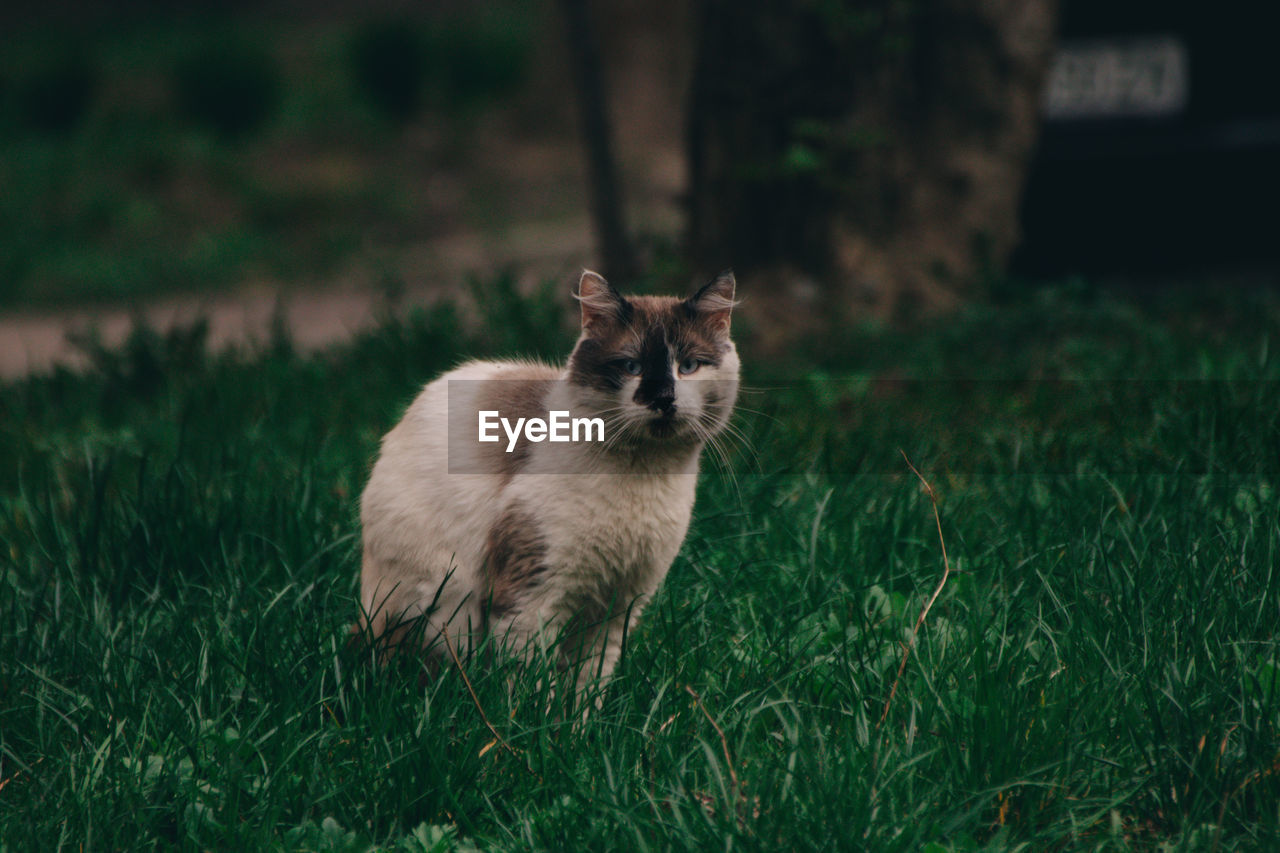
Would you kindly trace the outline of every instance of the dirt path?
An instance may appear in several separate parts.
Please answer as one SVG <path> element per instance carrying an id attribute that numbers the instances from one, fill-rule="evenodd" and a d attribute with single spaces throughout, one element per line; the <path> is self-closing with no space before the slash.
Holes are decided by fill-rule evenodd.
<path id="1" fill-rule="evenodd" d="M 373 324 L 385 304 L 385 295 L 378 290 L 369 271 L 355 269 L 305 290 L 296 284 L 285 288 L 268 283 L 249 283 L 233 292 L 203 296 L 181 295 L 148 302 L 68 310 L 26 311 L 0 315 L 0 381 L 49 372 L 59 365 L 75 369 L 84 367 L 87 362 L 68 337 L 93 330 L 107 346 L 120 345 L 139 321 L 161 332 L 203 319 L 209 323 L 209 345 L 214 349 L 253 347 L 269 340 L 277 316 L 283 320 L 300 352 L 311 352 L 342 341 Z M 565 278 L 567 288 L 575 272 L 591 260 L 591 236 L 587 220 L 556 223 L 523 223 L 498 234 L 461 233 L 401 252 L 396 270 L 408 285 L 399 302 L 404 305 L 429 303 L 449 294 L 472 274 L 487 275 L 506 268 L 518 269 L 531 282 L 550 276 Z"/>
<path id="2" fill-rule="evenodd" d="M 275 314 L 279 310 L 301 349 L 313 350 L 352 335 L 371 321 L 375 295 L 369 291 L 333 291 L 318 293 L 301 293 L 286 297 L 260 287 L 233 294 L 206 298 L 184 297 L 169 298 L 143 306 L 82 309 L 66 312 L 28 313 L 0 316 L 0 379 L 14 379 L 30 374 L 47 373 L 60 364 L 74 369 L 85 366 L 84 356 L 69 342 L 68 336 L 93 330 L 111 347 L 123 341 L 139 319 L 159 332 L 204 318 L 210 325 L 209 343 L 218 350 L 231 346 L 249 346 L 268 339 Z"/>

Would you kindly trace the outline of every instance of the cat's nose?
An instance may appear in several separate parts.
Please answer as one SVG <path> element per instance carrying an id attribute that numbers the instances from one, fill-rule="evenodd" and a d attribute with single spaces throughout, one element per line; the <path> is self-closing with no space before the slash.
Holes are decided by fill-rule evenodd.
<path id="1" fill-rule="evenodd" d="M 642 379 L 633 397 L 634 402 L 660 414 L 664 416 L 670 416 L 675 411 L 675 384 L 671 376 L 665 377 L 646 377 Z"/>
<path id="2" fill-rule="evenodd" d="M 664 415 L 670 415 L 675 411 L 676 405 L 674 394 L 668 394 L 664 393 L 654 398 L 649 404 L 649 408 Z"/>

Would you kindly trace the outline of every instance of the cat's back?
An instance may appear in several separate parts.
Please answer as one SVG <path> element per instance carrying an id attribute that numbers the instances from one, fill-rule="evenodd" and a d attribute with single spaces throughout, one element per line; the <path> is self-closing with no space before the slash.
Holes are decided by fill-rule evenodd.
<path id="1" fill-rule="evenodd" d="M 384 454 L 387 442 L 409 441 L 419 446 L 434 446 L 447 441 L 449 428 L 468 428 L 467 436 L 477 430 L 477 412 L 481 410 L 499 410 L 514 417 L 534 415 L 544 406 L 544 399 L 551 384 L 560 377 L 563 369 L 534 361 L 469 361 L 449 371 L 427 384 L 411 404 L 402 420 L 384 439 Z"/>
<path id="2" fill-rule="evenodd" d="M 492 409 L 515 418 L 545 414 L 545 394 L 563 370 L 535 361 L 468 361 L 428 383 L 412 402 L 400 422 L 382 438 L 381 451 L 366 492 L 408 495 L 427 489 L 434 492 L 477 487 L 486 475 L 507 479 L 516 460 L 503 451 L 502 443 L 477 443 L 478 412 Z"/>

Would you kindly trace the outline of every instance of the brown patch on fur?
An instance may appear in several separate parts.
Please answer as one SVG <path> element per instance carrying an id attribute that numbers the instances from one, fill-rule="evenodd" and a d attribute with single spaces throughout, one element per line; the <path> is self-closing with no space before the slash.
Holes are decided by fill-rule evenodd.
<path id="1" fill-rule="evenodd" d="M 572 383 L 604 391 L 620 389 L 628 377 L 615 362 L 621 359 L 633 359 L 646 363 L 657 346 L 669 343 L 676 363 L 691 356 L 717 366 L 730 346 L 723 314 L 720 310 L 710 312 L 698 310 L 690 300 L 660 296 L 633 296 L 625 300 L 633 307 L 627 322 L 598 323 L 582 336 L 569 359 L 569 379 Z M 651 334 L 660 328 L 661 335 Z"/>
<path id="2" fill-rule="evenodd" d="M 499 619 L 516 609 L 527 592 L 540 582 L 540 576 L 549 569 L 546 563 L 547 547 L 531 515 L 515 506 L 505 511 L 489 532 L 483 569 L 487 592 L 481 609 L 486 623 L 491 619 Z"/>
<path id="3" fill-rule="evenodd" d="M 490 379 L 484 380 L 476 401 L 476 411 L 496 410 L 514 426 L 518 418 L 547 417 L 546 396 L 553 383 L 561 374 L 557 369 L 542 365 L 529 364 L 512 366 L 503 370 Z M 499 426 L 497 443 L 477 443 L 486 473 L 497 474 L 507 481 L 522 468 L 530 450 L 530 443 L 521 435 L 512 451 L 507 453 L 508 440 L 505 431 Z"/>

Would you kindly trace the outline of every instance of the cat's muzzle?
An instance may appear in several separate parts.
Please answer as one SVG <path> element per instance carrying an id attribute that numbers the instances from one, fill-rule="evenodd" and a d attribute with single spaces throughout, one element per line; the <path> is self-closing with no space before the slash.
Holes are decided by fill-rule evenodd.
<path id="1" fill-rule="evenodd" d="M 651 434 L 658 437 L 666 437 L 675 433 L 679 425 L 679 420 L 677 416 L 677 407 L 673 399 L 666 405 L 660 408 L 656 401 L 648 407 L 655 414 L 646 422 Z"/>

